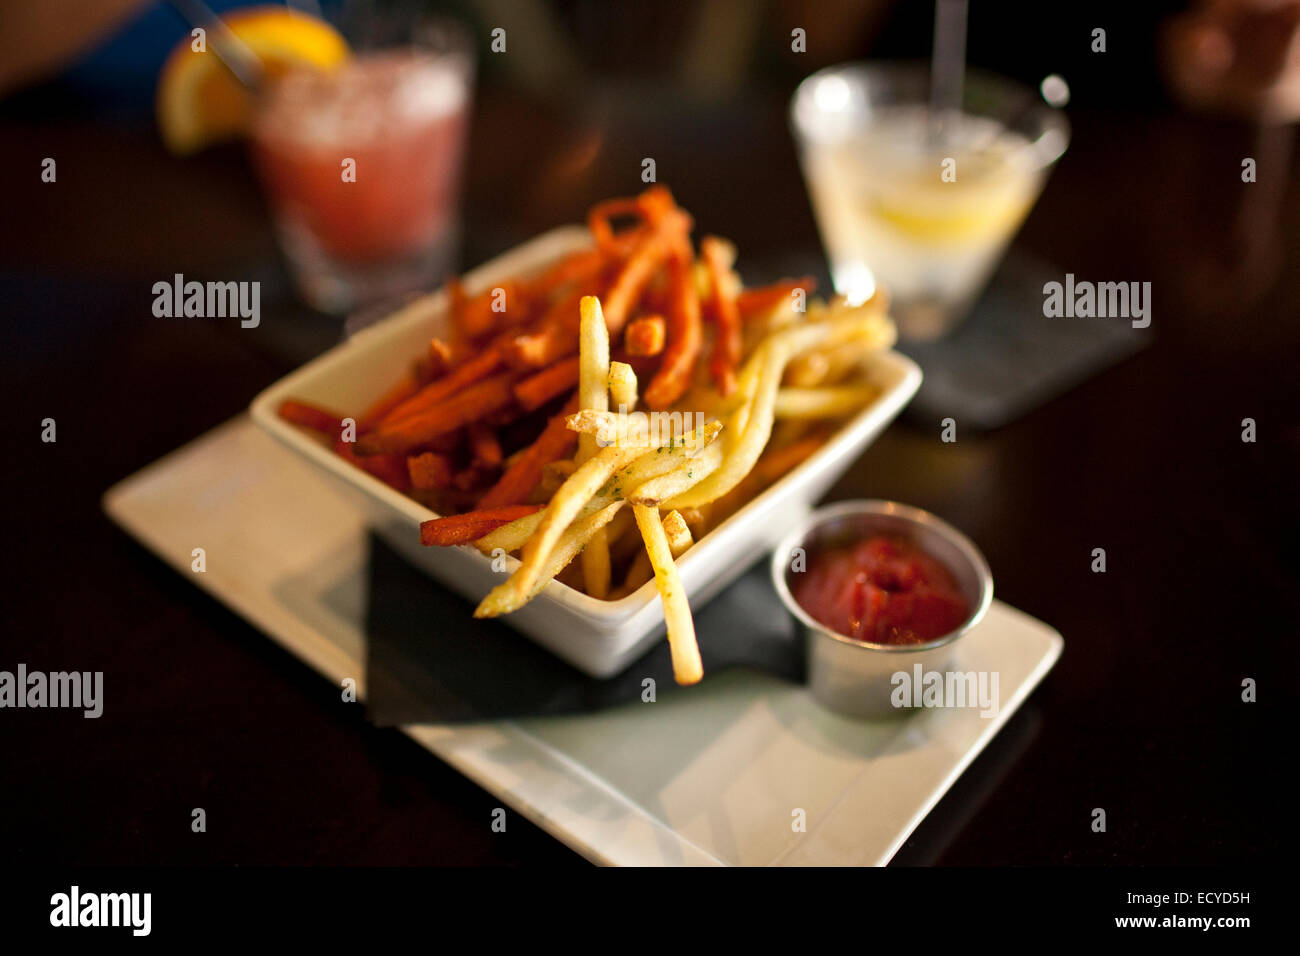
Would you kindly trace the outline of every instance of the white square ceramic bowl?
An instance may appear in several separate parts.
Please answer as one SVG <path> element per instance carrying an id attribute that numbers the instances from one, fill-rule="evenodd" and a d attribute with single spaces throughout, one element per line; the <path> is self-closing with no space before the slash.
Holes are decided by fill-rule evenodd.
<path id="1" fill-rule="evenodd" d="M 474 547 L 426 548 L 419 544 L 418 524 L 436 514 L 343 460 L 308 433 L 280 419 L 275 410 L 289 397 L 345 411 L 365 408 L 390 388 L 404 362 L 422 353 L 431 337 L 444 333 L 446 294 L 438 291 L 357 334 L 263 391 L 251 404 L 252 418 L 262 429 L 330 475 L 364 507 L 376 532 L 432 577 L 475 603 L 503 578 Z M 697 542 L 678 562 L 683 585 L 697 609 L 761 558 L 814 504 L 911 399 L 922 381 L 919 367 L 896 351 L 879 354 L 870 372 L 883 390 L 878 400 L 845 424 L 821 449 Z M 553 580 L 532 602 L 503 620 L 585 673 L 599 677 L 614 675 L 638 658 L 664 630 L 662 611 L 653 580 L 619 601 L 597 600 Z M 476 269 L 464 279 L 471 293 L 510 277 L 530 274 L 590 242 L 586 229 L 565 226 L 545 234 Z"/>

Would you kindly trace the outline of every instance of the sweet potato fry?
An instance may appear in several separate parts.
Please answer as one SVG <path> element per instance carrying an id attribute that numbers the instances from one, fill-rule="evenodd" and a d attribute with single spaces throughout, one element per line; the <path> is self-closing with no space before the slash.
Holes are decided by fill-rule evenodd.
<path id="1" fill-rule="evenodd" d="M 421 387 L 418 379 L 412 375 L 408 377 L 383 395 L 370 406 L 357 421 L 358 432 L 370 431 L 391 411 L 403 402 L 413 396 Z"/>
<path id="2" fill-rule="evenodd" d="M 700 307 L 698 295 L 690 274 L 690 263 L 685 256 L 678 254 L 672 257 L 669 263 L 673 289 L 673 305 L 669 315 L 671 325 L 660 369 L 643 393 L 644 400 L 651 409 L 663 409 L 673 404 L 690 386 L 693 368 L 701 346 L 702 337 Z"/>
<path id="3" fill-rule="evenodd" d="M 638 217 L 652 229 L 660 224 L 677 206 L 669 190 L 660 184 L 650 187 L 637 197 L 611 199 L 596 204 L 590 211 L 588 217 L 588 226 L 599 249 L 609 252 L 617 252 L 621 250 L 619 239 L 639 231 L 635 229 L 626 230 L 622 236 L 614 234 L 610 219 L 617 217 Z"/>
<path id="4" fill-rule="evenodd" d="M 482 508 L 494 508 L 523 502 L 538 483 L 545 465 L 567 456 L 576 444 L 578 436 L 567 428 L 566 419 L 577 407 L 576 395 L 560 413 L 552 417 L 538 439 L 514 459 L 509 467 L 493 487 L 487 491 L 479 503 Z"/>
<path id="5" fill-rule="evenodd" d="M 311 404 L 294 400 L 286 400 L 279 406 L 278 413 L 281 418 L 294 424 L 305 427 L 337 440 L 342 432 L 341 416 L 336 413 Z"/>
<path id="6" fill-rule="evenodd" d="M 523 369 L 545 367 L 577 351 L 578 341 L 580 303 L 585 291 L 579 290 L 562 296 L 551 304 L 530 330 L 510 338 L 500 346 L 506 362 L 512 367 Z"/>
<path id="7" fill-rule="evenodd" d="M 607 261 L 607 255 L 599 248 L 587 250 L 583 250 L 570 254 L 529 282 L 527 286 L 527 292 L 530 297 L 538 300 L 547 298 L 558 290 L 570 285 L 591 283 L 598 278 Z"/>
<path id="8" fill-rule="evenodd" d="M 451 462 L 446 456 L 428 452 L 415 456 L 407 458 L 407 467 L 411 486 L 417 490 L 443 489 L 451 486 L 453 474 Z"/>
<path id="9" fill-rule="evenodd" d="M 816 289 L 816 281 L 811 275 L 796 279 L 789 279 L 768 285 L 744 290 L 736 297 L 735 302 L 739 315 L 746 320 L 759 317 L 784 301 L 788 301 L 796 289 L 803 289 L 808 296 Z"/>
<path id="10" fill-rule="evenodd" d="M 735 300 L 728 289 L 731 268 L 735 257 L 734 247 L 712 236 L 702 239 L 701 251 L 710 279 L 710 300 L 716 321 L 716 332 L 710 364 L 710 373 L 720 393 L 725 397 L 735 391 L 735 374 L 740 361 L 742 344 L 740 315 Z"/>
<path id="11" fill-rule="evenodd" d="M 406 452 L 437 437 L 506 407 L 513 401 L 510 374 L 503 374 L 480 381 L 456 393 L 445 401 L 425 410 L 398 420 L 387 419 L 375 430 L 357 438 L 356 451 L 362 456 L 388 452 Z"/>
<path id="12" fill-rule="evenodd" d="M 420 528 L 421 544 L 427 546 L 447 546 L 465 544 L 480 538 L 499 527 L 540 510 L 541 505 L 511 505 L 505 507 L 475 510 L 461 515 L 442 517 L 422 522 Z"/>
<path id="13" fill-rule="evenodd" d="M 575 355 L 558 362 L 538 373 L 517 383 L 514 387 L 513 392 L 515 398 L 523 408 L 530 411 L 538 408 L 555 397 L 578 386 L 580 359 Z"/>
<path id="14" fill-rule="evenodd" d="M 669 237 L 654 231 L 643 238 L 625 264 L 609 290 L 603 302 L 606 321 L 611 337 L 620 333 L 636 300 L 655 271 L 670 254 L 672 247 Z"/>
<path id="15" fill-rule="evenodd" d="M 624 343 L 628 354 L 636 356 L 651 356 L 660 354 L 664 348 L 665 338 L 665 321 L 661 315 L 651 315 L 638 318 L 628 324 L 624 333 Z"/>
<path id="16" fill-rule="evenodd" d="M 448 373 L 454 364 L 454 349 L 450 344 L 439 338 L 435 337 L 430 340 L 429 349 L 429 368 L 432 375 L 437 378 Z"/>
<path id="17" fill-rule="evenodd" d="M 506 280 L 484 290 L 477 295 L 459 302 L 452 314 L 454 326 L 461 337 L 468 339 L 478 339 L 498 329 L 516 325 L 525 320 L 528 313 L 528 301 L 524 285 L 517 280 Z"/>
<path id="18" fill-rule="evenodd" d="M 497 370 L 501 363 L 501 355 L 499 349 L 489 347 L 456 367 L 447 375 L 426 386 L 388 412 L 380 422 L 380 427 L 427 410 L 446 400 Z"/>
<path id="19" fill-rule="evenodd" d="M 334 443 L 334 450 L 336 454 L 397 490 L 403 492 L 409 491 L 411 485 L 405 457 L 399 454 L 383 454 L 364 457 L 357 454 L 354 444 L 340 440 Z"/>
<path id="20" fill-rule="evenodd" d="M 470 448 L 475 464 L 488 468 L 492 468 L 500 466 L 503 460 L 503 454 L 500 442 L 492 428 L 479 421 L 470 425 L 467 430 Z"/>

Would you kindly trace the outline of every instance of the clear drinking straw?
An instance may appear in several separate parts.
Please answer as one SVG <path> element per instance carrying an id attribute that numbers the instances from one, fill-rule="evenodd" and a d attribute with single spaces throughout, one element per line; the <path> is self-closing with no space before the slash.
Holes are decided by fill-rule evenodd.
<path id="1" fill-rule="evenodd" d="M 931 71 L 930 110 L 930 130 L 932 141 L 938 145 L 943 144 L 951 134 L 961 110 L 964 74 L 968 4 L 966 0 L 936 0 L 934 36 Z"/>

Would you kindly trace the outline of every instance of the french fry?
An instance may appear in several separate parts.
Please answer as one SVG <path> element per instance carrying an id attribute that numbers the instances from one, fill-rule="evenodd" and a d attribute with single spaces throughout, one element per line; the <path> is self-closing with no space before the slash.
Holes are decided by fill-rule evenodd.
<path id="1" fill-rule="evenodd" d="M 709 448 L 723 428 L 722 423 L 713 421 L 705 424 L 702 428 L 674 441 L 671 445 L 657 448 L 654 454 L 641 456 L 631 464 L 614 474 L 599 493 L 619 496 L 679 467 L 685 462 L 694 458 Z"/>
<path id="2" fill-rule="evenodd" d="M 703 669 L 688 601 L 676 567 L 658 510 L 652 507 L 634 506 L 634 516 L 646 545 L 664 611 L 675 680 L 681 685 L 696 684 L 703 677 Z"/>
<path id="3" fill-rule="evenodd" d="M 692 534 L 681 514 L 675 510 L 662 518 L 664 529 L 672 556 L 676 559 L 693 544 Z M 652 578 L 653 570 L 647 551 L 642 547 L 629 566 L 622 584 L 616 593 L 620 598 L 636 590 Z"/>
<path id="4" fill-rule="evenodd" d="M 453 323 L 460 335 L 467 339 L 480 338 L 502 327 L 518 324 L 527 316 L 527 299 L 523 284 L 515 280 L 506 280 L 484 290 L 474 297 L 462 299 L 453 313 Z"/>
<path id="5" fill-rule="evenodd" d="M 579 404 L 584 411 L 607 411 L 609 404 L 608 388 L 610 377 L 609 336 L 599 299 L 593 296 L 583 297 L 580 303 L 580 353 Z M 582 552 L 581 562 L 587 593 L 592 597 L 603 598 L 608 594 L 611 572 L 609 551 L 604 530 L 596 530 Z M 594 436 L 583 434 L 579 436 L 578 453 L 575 461 L 580 466 L 599 450 Z"/>
<path id="6" fill-rule="evenodd" d="M 479 504 L 482 508 L 492 508 L 524 502 L 541 478 L 542 470 L 547 464 L 567 456 L 576 442 L 576 435 L 566 427 L 566 413 L 571 412 L 577 403 L 576 395 L 562 412 L 552 417 L 538 439 L 522 453 L 516 457 L 495 485 L 485 493 Z"/>
<path id="7" fill-rule="evenodd" d="M 599 248 L 575 252 L 565 257 L 527 284 L 527 291 L 529 296 L 536 299 L 544 299 L 550 296 L 557 290 L 569 285 L 589 283 L 596 279 L 607 261 L 606 254 Z"/>
<path id="8" fill-rule="evenodd" d="M 418 379 L 413 375 L 409 375 L 370 405 L 356 422 L 358 432 L 368 431 L 374 427 L 392 410 L 415 394 L 421 387 Z"/>
<path id="9" fill-rule="evenodd" d="M 380 421 L 378 428 L 428 410 L 491 374 L 501 365 L 501 358 L 498 350 L 489 348 L 454 368 L 445 377 L 437 379 L 391 409 Z"/>
<path id="10" fill-rule="evenodd" d="M 522 565 L 507 581 L 493 589 L 476 608 L 474 617 L 494 617 L 516 610 L 532 598 L 586 546 L 593 535 L 601 531 L 626 503 L 619 499 L 587 516 L 577 520 L 559 536 L 535 575 L 530 578 L 527 589 L 520 590 L 516 582 L 523 569 Z"/>
<path id="11" fill-rule="evenodd" d="M 653 570 L 648 553 L 642 544 L 642 548 L 630 564 L 625 574 L 623 582 L 614 597 L 622 597 L 635 591 L 653 578 Z"/>
<path id="12" fill-rule="evenodd" d="M 550 365 L 575 352 L 579 343 L 577 331 L 556 323 L 544 323 L 539 329 L 513 337 L 502 349 L 507 363 L 518 369 L 539 368 Z M 575 300 L 572 307 L 576 310 L 578 304 Z"/>
<path id="13" fill-rule="evenodd" d="M 605 200 L 593 206 L 588 215 L 588 227 L 598 247 L 611 253 L 618 253 L 622 246 L 610 223 L 610 219 L 617 217 L 639 217 L 645 222 L 644 228 L 652 229 L 661 224 L 677 207 L 668 189 L 660 185 L 654 185 L 636 197 Z M 642 230 L 632 229 L 627 232 L 634 235 Z"/>
<path id="14" fill-rule="evenodd" d="M 621 331 L 629 312 L 654 271 L 669 254 L 670 248 L 666 239 L 657 234 L 651 234 L 644 239 L 626 263 L 608 292 L 604 304 L 604 309 L 610 333 L 615 334 Z"/>
<path id="15" fill-rule="evenodd" d="M 723 460 L 723 448 L 721 444 L 715 443 L 706 448 L 696 456 L 679 465 L 671 471 L 646 481 L 632 488 L 625 496 L 634 505 L 656 506 L 668 499 L 683 493 L 703 480 L 719 468 Z"/>
<path id="16" fill-rule="evenodd" d="M 334 452 L 347 461 L 399 491 L 406 492 L 411 488 L 405 457 L 399 454 L 384 454 L 362 457 L 356 453 L 354 443 L 344 441 L 340 438 L 333 445 Z"/>
<path id="17" fill-rule="evenodd" d="M 690 531 L 680 512 L 674 510 L 661 517 L 662 523 L 672 556 L 675 560 L 693 545 L 693 539 Z"/>
<path id="18" fill-rule="evenodd" d="M 508 553 L 518 551 L 535 532 L 544 517 L 544 506 L 543 508 L 490 531 L 474 541 L 475 546 L 484 553 L 489 555 L 499 548 Z"/>
<path id="19" fill-rule="evenodd" d="M 783 304 L 790 302 L 795 291 L 800 289 L 808 296 L 816 289 L 816 280 L 809 275 L 798 279 L 789 279 L 768 285 L 741 291 L 736 297 L 736 307 L 741 318 L 745 320 L 762 317 L 765 313 Z"/>
<path id="20" fill-rule="evenodd" d="M 525 546 L 521 566 L 507 583 L 521 599 L 531 592 L 559 538 L 588 500 L 594 497 L 611 474 L 650 450 L 646 448 L 627 448 L 612 446 L 603 449 L 576 469 L 573 475 L 556 492 L 546 509 L 546 514 L 534 535 Z"/>
<path id="21" fill-rule="evenodd" d="M 576 467 L 576 463 L 571 460 L 558 460 L 546 464 L 543 468 L 541 478 L 538 486 L 545 497 L 549 498 L 572 474 Z"/>
<path id="22" fill-rule="evenodd" d="M 475 463 L 488 468 L 497 467 L 503 463 L 503 452 L 498 438 L 494 430 L 479 421 L 470 425 L 467 430 L 471 452 Z"/>
<path id="23" fill-rule="evenodd" d="M 515 384 L 513 388 L 513 393 L 516 400 L 523 408 L 530 411 L 538 408 L 557 396 L 576 387 L 579 381 L 580 359 L 575 355 L 557 362 L 538 373 Z"/>
<path id="24" fill-rule="evenodd" d="M 837 417 L 854 413 L 871 404 L 879 396 L 879 389 L 872 385 L 834 386 L 815 388 L 780 388 L 775 396 L 774 413 L 777 418 L 798 419 Z"/>
<path id="25" fill-rule="evenodd" d="M 606 528 L 605 533 L 611 552 L 611 563 L 626 557 L 628 553 L 640 546 L 639 535 L 633 535 L 628 533 L 634 527 L 635 522 L 630 509 L 623 509 L 617 513 Z"/>
<path id="26" fill-rule="evenodd" d="M 450 397 L 445 401 L 426 410 L 396 421 L 386 421 L 373 431 L 357 437 L 356 450 L 361 456 L 389 452 L 405 452 L 438 436 L 467 424 L 485 415 L 505 408 L 513 399 L 509 374 L 482 380 Z"/>
<path id="27" fill-rule="evenodd" d="M 455 351 L 451 344 L 439 338 L 435 337 L 430 339 L 429 348 L 429 372 L 436 377 L 448 373 L 454 364 Z"/>
<path id="28" fill-rule="evenodd" d="M 338 439 L 342 431 L 341 416 L 332 411 L 307 403 L 294 400 L 286 400 L 279 406 L 277 413 L 282 419 L 325 435 L 333 439 Z"/>
<path id="29" fill-rule="evenodd" d="M 690 276 L 688 264 L 684 256 L 677 254 L 670 259 L 669 263 L 673 292 L 673 306 L 669 313 L 670 329 L 660 369 L 644 392 L 643 398 L 651 409 L 664 409 L 673 404 L 689 387 L 694 366 L 702 341 L 700 305 L 696 290 Z"/>
<path id="30" fill-rule="evenodd" d="M 734 413 L 727 430 L 732 437 L 722 465 L 701 482 L 665 503 L 668 507 L 681 508 L 704 504 L 729 492 L 750 472 L 770 437 L 774 416 L 775 399 L 785 367 L 795 354 L 829 343 L 864 337 L 875 342 L 877 347 L 885 348 L 893 344 L 894 328 L 888 320 L 867 310 L 842 310 L 838 318 L 793 327 L 773 335 L 760 346 L 750 358 L 738 381 L 738 388 L 753 389 L 753 400 Z"/>
<path id="31" fill-rule="evenodd" d="M 418 456 L 412 456 L 407 459 L 408 474 L 413 488 L 422 490 L 443 489 L 451 486 L 453 475 L 452 463 L 446 456 L 430 452 L 426 452 Z"/>
<path id="32" fill-rule="evenodd" d="M 716 321 L 716 332 L 710 364 L 710 372 L 719 391 L 725 397 L 735 390 L 735 374 L 740 361 L 742 344 L 740 315 L 735 298 L 729 290 L 731 269 L 735 259 L 735 249 L 728 243 L 711 236 L 701 240 L 701 253 L 706 266 L 710 282 L 710 298 Z"/>
<path id="33" fill-rule="evenodd" d="M 538 321 L 528 331 L 507 336 L 500 346 L 505 361 L 513 367 L 522 369 L 543 367 L 578 351 L 579 305 L 584 293 L 580 290 L 562 295 L 549 306 Z"/>
<path id="34" fill-rule="evenodd" d="M 652 356 L 660 354 L 664 347 L 666 336 L 665 320 L 662 315 L 641 316 L 627 324 L 624 334 L 624 345 L 629 354 L 635 356 Z"/>
<path id="35" fill-rule="evenodd" d="M 526 516 L 540 509 L 541 505 L 513 505 L 503 508 L 473 511 L 458 515 L 441 517 L 424 521 L 420 525 L 420 544 L 427 546 L 447 546 L 469 543 L 504 525 Z"/>
<path id="36" fill-rule="evenodd" d="M 632 411 L 638 402 L 637 381 L 636 373 L 630 364 L 622 362 L 611 362 L 608 375 L 609 394 L 612 405 L 624 411 Z"/>
<path id="37" fill-rule="evenodd" d="M 621 412 L 599 411 L 585 409 L 566 418 L 567 427 L 581 436 L 580 441 L 591 438 L 599 448 L 614 445 L 628 445 L 644 446 L 650 444 L 649 421 L 644 415 L 629 415 Z"/>

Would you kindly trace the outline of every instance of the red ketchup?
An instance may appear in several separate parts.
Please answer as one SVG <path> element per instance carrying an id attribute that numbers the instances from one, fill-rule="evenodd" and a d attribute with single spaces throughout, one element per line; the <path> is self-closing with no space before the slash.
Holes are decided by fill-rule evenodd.
<path id="1" fill-rule="evenodd" d="M 907 645 L 927 643 L 958 628 L 969 617 L 970 605 L 959 591 L 953 575 L 943 564 L 905 540 L 882 535 L 857 543 L 809 551 L 806 570 L 789 574 L 790 588 L 797 602 L 818 622 L 838 634 L 875 644 Z"/>

